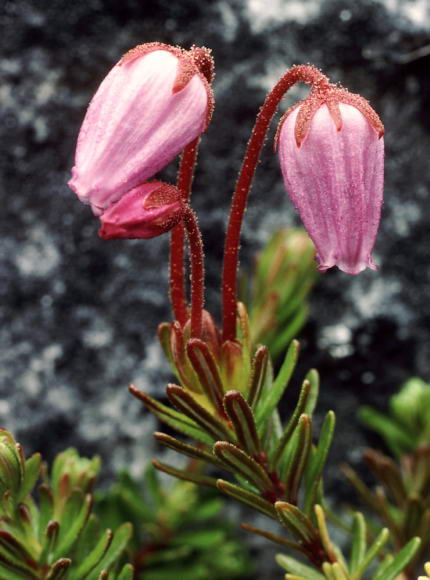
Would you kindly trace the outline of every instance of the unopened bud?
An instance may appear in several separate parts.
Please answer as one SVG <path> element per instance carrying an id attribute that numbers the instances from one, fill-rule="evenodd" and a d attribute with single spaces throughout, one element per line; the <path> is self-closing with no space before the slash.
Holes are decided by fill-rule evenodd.
<path id="1" fill-rule="evenodd" d="M 180 221 L 183 215 L 184 209 L 181 192 L 175 187 L 164 183 L 155 181 L 150 183 L 146 183 L 133 189 L 122 197 L 120 201 L 114 204 L 100 216 L 101 226 L 99 234 L 102 239 L 114 239 L 123 238 L 130 239 L 151 238 L 162 234 L 168 231 Z"/>

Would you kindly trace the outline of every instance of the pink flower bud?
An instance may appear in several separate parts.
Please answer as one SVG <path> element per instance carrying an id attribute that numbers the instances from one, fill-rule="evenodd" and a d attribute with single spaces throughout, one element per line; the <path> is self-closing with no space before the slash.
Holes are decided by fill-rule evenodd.
<path id="1" fill-rule="evenodd" d="M 127 239 L 144 238 L 151 238 L 165 233 L 178 223 L 183 216 L 184 208 L 181 192 L 176 187 L 156 181 L 139 186 L 124 194 L 120 200 L 112 205 L 100 216 L 101 226 L 98 234 L 104 239 L 112 239 L 123 238 Z"/>
<path id="2" fill-rule="evenodd" d="M 212 93 L 204 72 L 200 70 L 203 57 L 211 59 L 207 51 L 194 49 L 187 52 L 181 49 L 157 43 L 153 43 L 137 47 L 125 55 L 112 69 L 101 84 L 90 104 L 79 135 L 74 166 L 69 184 L 83 202 L 91 204 L 94 212 L 97 216 L 128 191 L 151 178 L 165 166 L 206 129 L 212 110 Z"/>
<path id="3" fill-rule="evenodd" d="M 383 163 L 384 159 L 383 126 L 376 114 L 365 100 L 342 89 L 335 89 L 325 95 L 312 96 L 288 113 L 279 131 L 278 140 L 280 160 L 285 186 L 317 250 L 318 269 L 325 270 L 334 266 L 350 274 L 357 274 L 367 268 L 376 269 L 371 256 L 379 224 L 383 195 Z"/>

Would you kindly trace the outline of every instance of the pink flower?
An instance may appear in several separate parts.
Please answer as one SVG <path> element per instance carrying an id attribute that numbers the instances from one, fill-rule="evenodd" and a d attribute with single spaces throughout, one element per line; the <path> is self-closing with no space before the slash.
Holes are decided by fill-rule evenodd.
<path id="1" fill-rule="evenodd" d="M 193 49 L 189 51 L 157 43 L 152 43 L 137 47 L 125 55 L 114 67 L 101 84 L 90 104 L 79 134 L 74 167 L 69 185 L 83 202 L 90 204 L 95 214 L 99 215 L 131 189 L 151 178 L 165 166 L 206 129 L 212 110 L 212 92 L 205 76 L 211 59 L 206 49 Z"/>
<path id="2" fill-rule="evenodd" d="M 102 239 L 122 238 L 130 239 L 137 238 L 151 238 L 165 233 L 178 223 L 183 218 L 184 206 L 181 193 L 176 187 L 156 181 L 139 186 L 124 194 L 120 200 L 112 205 L 100 216 L 101 226 L 99 234 Z"/>
<path id="3" fill-rule="evenodd" d="M 331 87 L 331 91 L 323 94 L 314 94 L 288 112 L 278 132 L 279 155 L 285 186 L 317 250 L 318 269 L 325 270 L 334 266 L 350 274 L 357 274 L 367 268 L 376 269 L 371 256 L 378 228 L 383 198 L 383 163 L 384 159 L 383 126 L 375 112 L 365 100 L 344 90 Z"/>

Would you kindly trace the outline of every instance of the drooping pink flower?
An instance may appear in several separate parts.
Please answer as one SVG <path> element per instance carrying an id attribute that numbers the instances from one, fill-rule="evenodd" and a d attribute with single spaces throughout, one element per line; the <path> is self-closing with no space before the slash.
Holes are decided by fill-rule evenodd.
<path id="1" fill-rule="evenodd" d="M 371 255 L 378 229 L 383 198 L 383 165 L 384 159 L 383 126 L 375 112 L 364 99 L 345 90 L 333 87 L 328 93 L 312 95 L 287 113 L 278 132 L 278 143 L 280 160 L 285 186 L 317 250 L 318 268 L 323 271 L 335 266 L 349 274 L 357 274 L 367 268 L 375 269 Z"/>
<path id="2" fill-rule="evenodd" d="M 158 43 L 152 43 L 137 47 L 129 52 L 116 64 L 103 81 L 90 104 L 79 135 L 74 166 L 69 184 L 83 202 L 90 204 L 95 214 L 99 215 L 128 191 L 151 178 L 206 129 L 212 110 L 212 92 L 206 76 L 210 57 L 206 49 L 195 48 L 188 51 Z"/>
<path id="3" fill-rule="evenodd" d="M 151 238 L 165 233 L 178 223 L 184 215 L 184 205 L 181 192 L 175 187 L 159 181 L 154 181 L 139 186 L 124 194 L 119 201 L 111 205 L 105 212 L 100 215 L 101 227 L 99 231 L 100 237 L 104 239 L 134 239 Z"/>

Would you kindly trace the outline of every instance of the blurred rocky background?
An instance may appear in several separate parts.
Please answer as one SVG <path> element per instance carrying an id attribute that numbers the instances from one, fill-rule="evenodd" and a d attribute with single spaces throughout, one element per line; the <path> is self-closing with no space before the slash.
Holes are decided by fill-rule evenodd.
<path id="1" fill-rule="evenodd" d="M 335 270 L 322 276 L 312 298 L 312 315 L 302 334 L 301 364 L 295 385 L 308 367 L 315 366 L 322 372 L 321 415 L 330 407 L 338 413 L 338 427 L 328 475 L 328 493 L 344 500 L 350 494 L 335 466 L 343 460 L 358 464 L 362 448 L 371 441 L 354 419 L 358 405 L 367 403 L 383 409 L 388 395 L 413 374 L 430 381 L 430 235 L 428 222 L 430 210 L 430 0 L 213 0 L 1 0 L 0 5 L 0 148 L 1 234 L 0 281 L 0 425 L 11 430 L 29 452 L 39 450 L 48 458 L 71 444 L 84 453 L 103 455 L 106 476 L 126 464 L 137 474 L 154 452 L 151 434 L 156 423 L 126 391 L 129 382 L 157 396 L 170 376 L 154 335 L 159 321 L 171 319 L 167 298 L 167 237 L 143 242 L 104 242 L 97 237 L 97 222 L 66 185 L 73 159 L 76 138 L 88 102 L 106 73 L 125 51 L 137 44 L 155 40 L 187 47 L 193 44 L 211 46 L 216 60 L 216 112 L 202 144 L 193 202 L 201 220 L 208 262 L 208 308 L 218 315 L 223 234 L 234 181 L 258 107 L 283 71 L 293 64 L 313 62 L 334 80 L 369 99 L 386 124 L 386 181 L 383 219 L 374 255 L 380 271 L 368 271 L 354 278 Z M 298 219 L 284 191 L 277 160 L 268 143 L 258 171 L 247 216 L 242 247 L 242 266 L 250 267 L 254 255 L 275 228 L 296 224 Z M 285 98 L 285 108 L 306 93 L 301 85 Z M 265 574 L 274 565 L 269 557 Z"/>

